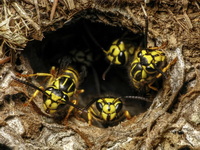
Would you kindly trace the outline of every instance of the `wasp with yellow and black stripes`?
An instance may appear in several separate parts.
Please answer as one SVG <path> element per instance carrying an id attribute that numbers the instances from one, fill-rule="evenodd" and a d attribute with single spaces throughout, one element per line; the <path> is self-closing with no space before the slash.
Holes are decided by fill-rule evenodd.
<path id="1" fill-rule="evenodd" d="M 159 90 L 156 87 L 152 86 L 157 80 L 159 78 L 162 76 L 166 77 L 165 73 L 170 67 L 171 66 L 175 64 L 177 60 L 177 57 L 170 62 L 170 63 L 166 65 L 166 56 L 162 49 L 163 47 L 164 49 L 167 44 L 168 43 L 164 43 L 161 47 L 155 47 L 147 48 L 147 44 L 148 26 L 148 17 L 145 10 L 143 6 L 142 7 L 143 11 L 145 15 L 146 24 L 145 33 L 144 48 L 138 48 L 138 52 L 137 50 L 131 62 L 130 60 L 129 75 L 134 87 L 138 90 L 141 91 L 148 91 L 151 89 L 155 91 Z"/>
<path id="2" fill-rule="evenodd" d="M 49 78 L 48 82 L 45 89 L 43 86 L 38 87 L 31 83 L 22 80 L 15 77 L 12 77 L 16 80 L 22 83 L 32 87 L 36 89 L 36 90 L 28 101 L 28 102 L 24 104 L 27 105 L 37 96 L 39 92 L 43 92 L 43 103 L 44 111 L 47 113 L 51 114 L 55 113 L 62 107 L 68 104 L 70 106 L 66 115 L 65 120 L 67 120 L 67 119 L 74 108 L 78 109 L 82 111 L 84 110 L 77 105 L 77 100 L 73 99 L 74 98 L 79 94 L 84 92 L 84 90 L 83 89 L 79 90 L 77 89 L 79 85 L 80 80 L 80 76 L 79 72 L 72 67 L 68 66 L 67 69 L 61 70 L 60 72 L 53 66 L 50 71 L 50 73 L 44 73 L 26 74 L 21 74 L 18 76 L 26 77 L 41 76 Z"/>
<path id="3" fill-rule="evenodd" d="M 176 63 L 177 59 L 178 58 L 176 58 L 166 65 L 166 58 L 165 54 L 161 49 L 165 47 L 167 43 L 164 43 L 161 47 L 157 47 L 147 48 L 147 44 L 148 24 L 148 18 L 143 6 L 142 6 L 145 16 L 146 24 L 144 36 L 144 42 L 137 47 L 132 43 L 128 42 L 125 40 L 123 41 L 119 39 L 114 41 L 110 47 L 111 48 L 107 51 L 104 50 L 106 57 L 110 63 L 112 66 L 112 64 L 117 65 L 122 65 L 126 64 L 128 67 L 128 72 L 131 82 L 136 89 L 136 90 L 145 92 L 150 90 L 151 89 L 155 91 L 157 91 L 156 87 L 152 86 L 157 80 L 159 78 L 162 76 L 166 77 L 165 73 L 170 67 L 171 66 Z M 108 68 L 103 75 L 103 78 L 105 78 L 105 75 L 108 70 Z"/>
<path id="4" fill-rule="evenodd" d="M 138 39 L 141 37 L 139 36 L 134 38 L 132 38 L 122 37 L 113 41 L 111 45 L 107 51 L 103 49 L 102 49 L 105 54 L 106 59 L 107 59 L 110 64 L 109 66 L 103 74 L 102 77 L 104 81 L 107 73 L 110 69 L 112 65 L 125 66 L 127 66 L 129 62 L 132 58 L 136 51 L 136 49 L 139 45 L 135 42 L 134 43 L 134 39 Z"/>
<path id="5" fill-rule="evenodd" d="M 137 96 L 128 96 L 120 97 L 108 96 L 104 96 L 106 97 L 101 97 L 95 98 L 92 100 L 90 102 L 85 108 L 86 109 L 88 113 L 87 120 L 89 125 L 93 125 L 93 124 L 97 125 L 97 126 L 101 126 L 105 127 L 112 126 L 116 125 L 125 119 L 131 119 L 131 115 L 128 110 L 125 110 L 124 103 L 125 99 L 134 99 L 138 100 L 147 101 L 149 102 L 149 100 L 143 97 Z M 101 124 L 99 125 L 96 124 Z"/>

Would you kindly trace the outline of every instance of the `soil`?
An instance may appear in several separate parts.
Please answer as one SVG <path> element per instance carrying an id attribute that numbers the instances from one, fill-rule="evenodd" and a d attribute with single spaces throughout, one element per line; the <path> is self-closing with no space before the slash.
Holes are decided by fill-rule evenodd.
<path id="1" fill-rule="evenodd" d="M 108 0 L 80 0 L 76 1 L 70 0 L 65 0 L 56 2 L 31 0 L 21 0 L 20 2 L 3 0 L 0 5 L 2 11 L 1 15 L 0 32 L 1 50 L 0 55 L 0 88 L 0 149 L 108 149 L 112 150 L 119 149 L 133 149 L 178 150 L 200 149 L 200 111 L 200 100 L 199 96 L 200 90 L 200 61 L 199 57 L 200 43 L 200 2 L 197 0 L 169 1 L 171 0 L 152 0 L 148 3 L 141 0 L 118 0 L 114 1 Z M 117 97 L 132 96 L 142 96 L 152 101 L 150 102 L 128 99 L 130 100 L 123 100 L 124 109 L 129 111 L 133 117 L 108 127 L 104 127 L 98 124 L 88 125 L 87 120 L 86 113 L 72 113 L 67 121 L 62 121 L 68 109 L 64 107 L 57 115 L 53 116 L 46 113 L 43 108 L 42 92 L 40 92 L 28 106 L 24 105 L 35 91 L 33 87 L 17 81 L 12 77 L 16 77 L 24 81 L 31 83 L 37 86 L 46 86 L 46 79 L 41 77 L 22 78 L 18 74 L 28 74 L 41 72 L 48 73 L 52 66 L 60 67 L 58 60 L 64 56 L 69 56 L 74 49 L 77 49 L 85 54 L 92 49 L 91 54 L 94 61 L 90 64 L 86 77 L 80 82 L 79 89 L 84 89 L 85 93 L 79 94 L 79 107 L 85 107 L 93 97 L 98 97 L 113 96 Z M 148 19 L 148 47 L 160 46 L 167 41 L 167 45 L 163 50 L 167 59 L 167 65 L 176 58 L 177 62 L 168 69 L 166 73 L 167 78 L 162 77 L 162 81 L 157 82 L 160 84 L 158 92 L 146 93 L 140 93 L 132 86 L 126 70 L 128 66 L 123 67 L 113 66 L 107 74 L 104 82 L 101 77 L 103 73 L 109 65 L 105 58 L 102 48 L 107 50 L 114 39 L 123 37 L 125 35 L 132 38 L 130 39 L 137 44 L 144 40 L 145 20 L 145 16 L 141 5 L 143 5 L 147 13 Z M 90 34 L 95 38 L 93 39 Z"/>

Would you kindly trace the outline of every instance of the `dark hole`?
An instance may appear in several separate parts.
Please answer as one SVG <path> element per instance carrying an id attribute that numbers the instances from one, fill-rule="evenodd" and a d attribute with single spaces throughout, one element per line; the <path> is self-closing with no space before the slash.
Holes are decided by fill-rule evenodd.
<path id="1" fill-rule="evenodd" d="M 9 101 L 13 101 L 20 100 L 21 102 L 25 102 L 27 100 L 27 96 L 22 92 L 18 92 L 20 93 L 12 94 L 13 95 L 8 94 L 4 96 L 4 100 L 9 103 L 11 102 Z"/>
<path id="2" fill-rule="evenodd" d="M 1 144 L 0 142 L 0 149 L 3 150 L 12 150 L 12 148 L 11 148 L 5 144 Z"/>
<path id="3" fill-rule="evenodd" d="M 20 61 L 19 56 L 17 56 L 15 62 L 16 65 L 21 65 L 21 59 Z"/>
<path id="4" fill-rule="evenodd" d="M 44 127 L 45 126 L 41 124 L 41 126 L 39 128 L 40 131 L 42 131 Z"/>
<path id="5" fill-rule="evenodd" d="M 59 67 L 59 60 L 64 58 L 66 62 L 70 58 L 69 64 L 74 59 L 77 52 L 82 52 L 87 55 L 91 54 L 93 56 L 92 65 L 88 65 L 84 64 L 87 70 L 87 74 L 80 84 L 79 89 L 83 89 L 86 91 L 79 95 L 82 97 L 82 101 L 79 101 L 79 105 L 85 106 L 95 97 L 102 97 L 110 95 L 117 97 L 128 96 L 133 95 L 137 95 L 137 93 L 131 85 L 127 72 L 127 68 L 123 67 L 119 67 L 113 66 L 106 76 L 106 80 L 104 82 L 102 79 L 102 75 L 110 63 L 107 61 L 102 49 L 108 50 L 108 49 L 113 41 L 121 37 L 126 33 L 126 38 L 139 36 L 141 38 L 134 39 L 136 43 L 142 41 L 141 36 L 136 35 L 125 28 L 109 26 L 102 23 L 92 22 L 88 20 L 84 19 L 79 19 L 74 22 L 73 20 L 62 28 L 54 32 L 49 32 L 44 34 L 45 38 L 41 41 L 33 41 L 29 42 L 26 48 L 23 53 L 24 57 L 28 58 L 30 64 L 34 72 L 42 72 L 49 73 L 50 68 L 53 66 Z M 132 113 L 134 115 L 145 111 L 149 105 L 143 102 L 135 100 L 127 100 L 127 107 Z M 90 60 L 89 56 L 85 58 L 83 57 L 85 56 L 79 53 L 78 59 L 82 60 L 86 59 Z M 76 62 L 76 66 L 82 66 L 84 62 Z M 126 107 L 126 102 L 124 102 L 124 103 Z M 135 109 L 132 107 L 136 107 Z"/>
<path id="6" fill-rule="evenodd" d="M 12 95 L 8 94 L 6 95 L 5 95 L 3 99 L 7 102 L 10 103 L 11 96 Z"/>
<path id="7" fill-rule="evenodd" d="M 190 150 L 190 147 L 188 146 L 184 146 L 178 149 L 179 150 Z"/>

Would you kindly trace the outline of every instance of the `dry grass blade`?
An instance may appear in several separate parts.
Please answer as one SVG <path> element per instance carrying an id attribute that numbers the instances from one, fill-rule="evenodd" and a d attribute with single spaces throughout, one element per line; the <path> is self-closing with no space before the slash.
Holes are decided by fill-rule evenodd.
<path id="1" fill-rule="evenodd" d="M 10 62 L 11 57 L 5 57 L 7 58 L 0 59 L 0 64 L 3 64 L 8 62 L 9 60 Z"/>
<path id="2" fill-rule="evenodd" d="M 193 27 L 193 26 L 190 19 L 187 14 L 188 13 L 184 12 L 185 19 L 187 23 L 189 29 L 192 29 Z"/>
<path id="3" fill-rule="evenodd" d="M 23 101 L 17 95 L 22 92 L 27 96 L 31 96 L 33 92 L 33 88 L 20 84 L 9 77 L 16 74 L 16 71 L 25 73 L 39 72 L 31 68 L 32 64 L 40 67 L 53 64 L 52 62 L 63 54 L 64 55 L 77 45 L 81 50 L 89 45 L 94 43 L 91 39 L 87 40 L 88 35 L 81 26 L 79 20 L 84 19 L 91 22 L 91 33 L 97 37 L 97 41 L 104 46 L 105 41 L 105 49 L 112 39 L 119 38 L 119 34 L 107 30 L 107 27 L 113 28 L 119 28 L 125 31 L 126 29 L 135 35 L 139 35 L 143 36 L 142 31 L 145 27 L 145 20 L 141 5 L 145 3 L 144 0 L 137 0 L 133 1 L 127 0 L 64 0 L 60 1 L 56 0 L 25 0 L 17 1 L 3 0 L 0 4 L 0 67 L 0 102 L 1 110 L 0 127 L 1 125 L 0 143 L 10 146 L 14 149 L 39 149 L 63 149 L 63 147 L 82 150 L 89 149 L 168 149 L 172 150 L 183 149 L 190 149 L 200 147 L 199 138 L 199 132 L 200 116 L 199 118 L 200 102 L 199 96 L 200 90 L 200 75 L 199 67 L 194 66 L 200 66 L 199 53 L 199 40 L 200 30 L 199 26 L 200 16 L 200 4 L 198 0 L 193 1 L 191 0 L 173 1 L 169 0 L 161 1 L 151 1 L 145 5 L 149 19 L 149 37 L 148 44 L 156 46 L 161 45 L 164 41 L 168 41 L 165 52 L 168 63 L 177 56 L 178 60 L 166 73 L 168 78 L 157 84 L 162 84 L 159 92 L 152 96 L 153 101 L 144 112 L 120 123 L 116 126 L 107 128 L 99 128 L 95 126 L 88 126 L 83 117 L 73 114 L 68 121 L 67 127 L 62 125 L 59 121 L 53 120 L 54 116 L 49 116 L 44 112 L 43 105 L 42 94 L 37 97 L 32 105 L 22 109 Z M 121 80 L 118 84 L 118 73 L 123 74 L 126 72 L 120 72 L 121 68 L 116 67 L 113 71 L 113 76 L 110 76 L 110 80 L 103 81 L 106 88 L 102 90 L 107 92 L 107 85 L 114 89 L 123 88 L 120 84 L 125 80 Z M 101 93 L 101 80 L 100 82 L 92 85 L 88 84 L 88 88 L 100 87 L 96 93 L 92 91 L 90 96 Z M 105 35 L 103 37 L 94 24 L 100 24 L 106 25 L 106 31 L 102 30 Z M 102 51 L 94 49 L 94 56 L 101 55 L 103 60 L 97 62 L 100 64 L 106 63 Z M 26 80 L 38 84 L 45 84 L 45 81 L 39 82 L 40 78 L 31 78 Z M 84 34 L 81 40 L 76 39 L 71 43 L 71 36 L 76 34 L 80 37 L 82 30 Z M 97 79 L 101 71 L 99 65 L 95 65 Z M 124 85 L 130 89 L 134 96 L 139 96 L 131 87 Z M 128 104 L 131 110 L 135 111 L 135 104 Z M 59 34 L 63 29 L 68 30 L 69 25 L 72 30 Z M 35 41 L 42 39 L 41 33 L 45 33 L 46 38 L 41 41 Z M 35 55 L 35 59 L 29 59 L 28 55 Z M 81 30 L 73 31 L 76 25 Z M 4 96 L 8 96 L 15 99 L 4 99 Z M 32 43 L 42 43 L 41 46 L 36 45 Z M 84 92 L 80 99 L 88 94 Z M 84 100 L 78 104 L 87 104 Z M 180 131 L 184 131 L 180 134 L 172 131 Z M 43 42 L 49 39 L 52 43 Z M 63 43 L 58 40 L 63 37 Z M 111 83 L 117 83 L 115 88 Z M 58 119 L 62 113 L 54 118 Z M 61 51 L 56 51 L 60 47 Z M 192 122 L 192 118 L 197 120 Z M 187 125 L 192 126 L 192 130 Z M 65 41 L 66 36 L 69 40 Z M 62 47 L 67 44 L 66 48 Z M 28 45 L 24 51 L 26 44 Z"/>
<path id="4" fill-rule="evenodd" d="M 15 9 L 20 15 L 21 17 L 25 19 L 39 32 L 41 30 L 40 26 L 31 19 L 25 11 L 22 6 L 19 6 L 21 5 L 16 2 L 13 2 L 12 5 Z"/>
<path id="5" fill-rule="evenodd" d="M 189 32 L 187 27 L 177 19 L 177 18 L 169 8 L 168 11 L 172 16 L 177 23 L 185 30 Z"/>
<path id="6" fill-rule="evenodd" d="M 188 4 L 188 0 L 183 0 L 183 11 L 185 19 L 187 23 L 189 29 L 192 29 L 193 27 L 190 19 L 187 14 Z"/>
<path id="7" fill-rule="evenodd" d="M 70 10 L 74 9 L 75 7 L 74 1 L 72 0 L 67 0 L 67 3 Z"/>
<path id="8" fill-rule="evenodd" d="M 52 21 L 55 13 L 58 2 L 58 0 L 54 0 L 53 3 L 53 4 L 50 16 L 50 21 Z"/>
<path id="9" fill-rule="evenodd" d="M 23 47 L 25 42 L 28 40 L 21 34 L 21 31 L 18 32 L 20 33 L 16 32 L 12 32 L 10 27 L 9 25 L 11 21 L 11 18 L 8 18 L 4 20 L 0 23 L 0 37 L 1 35 L 4 39 L 6 44 L 10 46 L 15 49 L 17 48 L 18 49 L 17 47 L 21 45 Z"/>
<path id="10" fill-rule="evenodd" d="M 38 0 L 34 0 L 34 3 L 36 10 L 38 21 L 39 26 L 41 23 L 40 16 L 40 12 L 38 4 Z"/>

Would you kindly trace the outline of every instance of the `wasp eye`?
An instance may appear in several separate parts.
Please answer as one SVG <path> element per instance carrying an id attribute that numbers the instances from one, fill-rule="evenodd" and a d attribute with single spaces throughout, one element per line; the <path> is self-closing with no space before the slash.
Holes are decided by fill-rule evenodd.
<path id="1" fill-rule="evenodd" d="M 147 66 L 146 69 L 148 72 L 155 72 L 155 69 L 149 66 Z"/>
<path id="2" fill-rule="evenodd" d="M 124 53 L 122 52 L 120 52 L 119 55 L 120 57 L 124 57 Z"/>
<path id="3" fill-rule="evenodd" d="M 98 102 L 96 102 L 96 105 L 97 109 L 101 112 L 103 108 L 103 107 L 102 103 Z"/>
<path id="4" fill-rule="evenodd" d="M 138 57 L 141 57 L 142 55 L 142 53 L 140 51 L 138 54 Z"/>
<path id="5" fill-rule="evenodd" d="M 48 90 L 49 91 L 53 91 L 55 89 L 53 87 L 49 87 Z"/>
<path id="6" fill-rule="evenodd" d="M 125 64 L 126 60 L 124 52 L 120 52 L 118 58 L 119 62 L 121 62 L 121 64 Z"/>
<path id="7" fill-rule="evenodd" d="M 69 97 L 68 96 L 64 94 L 63 96 L 63 100 L 64 99 L 68 101 L 69 99 Z"/>
<path id="8" fill-rule="evenodd" d="M 163 64 L 163 62 L 159 62 L 155 63 L 156 68 L 161 68 Z"/>
<path id="9" fill-rule="evenodd" d="M 120 112 L 122 108 L 122 103 L 117 103 L 116 107 L 115 105 L 116 109 L 116 113 Z"/>

